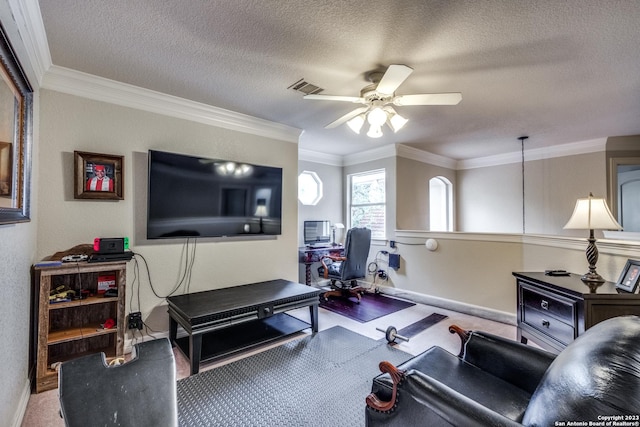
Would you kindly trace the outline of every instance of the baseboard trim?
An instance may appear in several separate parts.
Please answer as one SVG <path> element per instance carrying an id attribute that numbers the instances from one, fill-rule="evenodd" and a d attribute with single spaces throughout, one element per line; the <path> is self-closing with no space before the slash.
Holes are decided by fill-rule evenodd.
<path id="1" fill-rule="evenodd" d="M 9 425 L 15 427 L 21 427 L 27 409 L 28 403 L 31 393 L 31 386 L 30 381 L 27 380 L 24 385 L 21 394 L 18 404 L 18 408 L 14 414 L 14 418 Z"/>
<path id="2" fill-rule="evenodd" d="M 381 286 L 379 290 L 381 293 L 409 300 L 417 303 L 434 306 L 478 317 L 511 325 L 517 325 L 517 318 L 515 314 L 491 309 L 461 302 L 427 295 L 405 290 Z"/>

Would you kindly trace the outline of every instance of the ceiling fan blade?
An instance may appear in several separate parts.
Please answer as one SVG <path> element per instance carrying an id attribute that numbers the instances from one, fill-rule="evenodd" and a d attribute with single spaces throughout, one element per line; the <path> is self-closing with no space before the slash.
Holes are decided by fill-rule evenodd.
<path id="1" fill-rule="evenodd" d="M 326 129 L 329 129 L 334 128 L 348 121 L 362 113 L 368 110 L 369 107 L 360 107 L 350 112 L 339 118 L 333 122 L 325 126 Z"/>
<path id="2" fill-rule="evenodd" d="M 383 94 L 389 95 L 393 94 L 396 90 L 406 79 L 413 71 L 413 69 L 405 65 L 397 64 L 390 65 L 377 86 L 376 91 Z"/>
<path id="3" fill-rule="evenodd" d="M 365 102 L 364 98 L 359 97 L 343 96 L 329 95 L 313 94 L 303 96 L 304 99 L 319 100 L 338 101 L 358 103 L 363 103 Z"/>
<path id="4" fill-rule="evenodd" d="M 415 105 L 457 105 L 462 99 L 461 93 L 441 93 L 437 94 L 419 94 L 396 96 L 393 100 L 393 104 L 398 106 Z"/>

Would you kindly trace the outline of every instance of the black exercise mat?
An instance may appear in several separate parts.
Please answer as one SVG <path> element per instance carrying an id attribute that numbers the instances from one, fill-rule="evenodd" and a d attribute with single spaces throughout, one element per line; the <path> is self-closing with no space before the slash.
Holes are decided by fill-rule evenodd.
<path id="1" fill-rule="evenodd" d="M 347 317 L 360 322 L 364 323 L 415 305 L 414 303 L 385 296 L 381 294 L 369 293 L 364 293 L 359 304 L 355 302 L 355 297 L 350 298 L 338 297 L 330 297 L 328 301 L 320 294 L 320 307 Z"/>
<path id="2" fill-rule="evenodd" d="M 271 426 L 363 426 L 365 422 L 365 397 L 370 393 L 373 379 L 379 372 L 379 362 L 385 360 L 397 365 L 409 359 L 411 355 L 386 344 L 355 333 L 339 326 L 281 345 L 250 357 L 177 381 L 177 396 L 180 426 L 218 426 L 222 427 Z"/>
<path id="3" fill-rule="evenodd" d="M 411 324 L 399 330 L 397 333 L 402 336 L 407 337 L 411 337 L 417 334 L 445 319 L 449 317 L 438 313 L 434 313 L 424 318 Z"/>

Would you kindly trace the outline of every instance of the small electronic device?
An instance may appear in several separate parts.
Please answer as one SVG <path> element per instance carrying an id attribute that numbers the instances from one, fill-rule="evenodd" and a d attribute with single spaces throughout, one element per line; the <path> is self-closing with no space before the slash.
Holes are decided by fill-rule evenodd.
<path id="1" fill-rule="evenodd" d="M 93 248 L 94 252 L 101 254 L 116 253 L 123 253 L 124 251 L 129 249 L 129 237 L 123 237 L 121 238 L 95 238 L 94 241 Z"/>
<path id="2" fill-rule="evenodd" d="M 304 221 L 303 233 L 304 237 L 304 244 L 308 246 L 317 246 L 329 244 L 331 240 L 331 225 L 329 220 L 314 220 L 312 221 Z"/>
<path id="3" fill-rule="evenodd" d="M 65 256 L 62 258 L 62 262 L 78 262 L 85 261 L 88 259 L 88 255 L 80 254 L 76 254 L 78 255 L 69 255 Z"/>
<path id="4" fill-rule="evenodd" d="M 557 269 L 554 270 L 545 270 L 545 275 L 552 276 L 568 276 L 571 274 L 565 270 Z"/>
<path id="5" fill-rule="evenodd" d="M 388 262 L 389 267 L 397 271 L 400 267 L 400 255 L 398 254 L 389 254 L 389 264 Z"/>

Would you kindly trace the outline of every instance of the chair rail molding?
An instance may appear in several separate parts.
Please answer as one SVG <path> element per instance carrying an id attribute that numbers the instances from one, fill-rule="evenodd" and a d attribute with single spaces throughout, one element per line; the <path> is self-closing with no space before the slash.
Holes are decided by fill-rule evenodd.
<path id="1" fill-rule="evenodd" d="M 572 250 L 584 251 L 587 243 L 587 237 L 582 238 L 561 236 L 525 234 L 491 233 L 444 232 L 433 232 L 417 230 L 395 230 L 395 238 L 419 239 L 426 240 L 432 238 L 432 239 L 497 242 L 510 243 L 517 243 L 553 247 Z M 618 256 L 635 257 L 640 257 L 640 242 L 611 240 L 607 239 L 597 239 L 597 245 L 599 253 Z"/>

